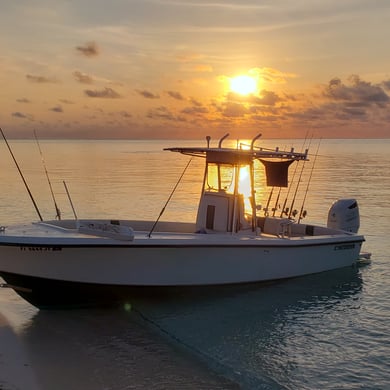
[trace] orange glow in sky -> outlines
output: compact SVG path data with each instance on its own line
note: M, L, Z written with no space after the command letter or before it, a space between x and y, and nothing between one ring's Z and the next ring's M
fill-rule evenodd
M350 7L349 3L332 0L324 2L293 2L286 0L265 3L258 1L239 2L235 1L137 0L127 2L118 0L89 2L37 1L4 1L0 15L0 41L2 49L0 56L0 124L9 137L32 137L34 128L44 138L126 138L130 139L203 138L206 133L216 138L228 132L235 138L252 138L260 129L265 138L304 138L308 130L321 138L390 138L390 52L387 46L389 8L386 2L361 1L358 7Z

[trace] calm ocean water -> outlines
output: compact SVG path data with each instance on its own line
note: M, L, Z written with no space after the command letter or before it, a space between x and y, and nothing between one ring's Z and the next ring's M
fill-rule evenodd
M356 270L346 269L265 285L213 291L201 296L180 296L157 307L142 303L128 311L124 309L57 311L38 311L9 290L0 290L0 319L8 322L25 358L39 389L271 389L390 389L390 241L388 237L390 218L390 140L322 140L317 159L313 156L305 168L295 205L299 210L303 202L314 159L315 164L305 204L308 221L325 224L329 205L339 197L353 197L358 200L361 214L361 232L366 238L363 250L372 252L372 264ZM72 218L73 214L63 186L63 180L68 186L77 215L81 218L98 217L156 220L189 158L161 150L165 147L195 144L187 141L41 141L41 146L56 198L64 218ZM38 218L5 146L0 144L0 225ZM9 141L44 218L55 218L53 203L36 143L31 141ZM195 218L203 171L203 161L193 160L161 219L191 221ZM2 363L8 356L0 344L0 390L20 388L2 370ZM258 184L259 203L266 204L269 192L260 176ZM275 141L282 147L302 149L304 141ZM290 203L294 193L281 192L280 199L288 197ZM264 140L264 146L274 146L274 141ZM317 150L317 141L312 140L311 150ZM300 171L294 176L297 182Z

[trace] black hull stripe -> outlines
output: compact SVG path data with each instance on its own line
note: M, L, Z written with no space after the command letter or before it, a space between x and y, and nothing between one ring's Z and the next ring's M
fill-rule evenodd
M196 245L192 244L152 244L154 245L146 244L135 244L127 245L105 244L98 245L94 244L40 244L34 243L35 244L22 243L1 243L0 248L3 246L8 247L6 246L25 248L51 248L54 252L56 249L87 248L105 249L120 248L126 249L133 248L152 249L156 248L159 249L163 248L166 249L211 248L239 248L243 249L250 248L290 248L326 246L349 244L362 244L365 239L358 239L360 240L348 241L324 242L320 243L300 242L296 242L296 244L289 244L285 245L275 244L266 244L262 245L254 244L245 245L239 244L200 244Z

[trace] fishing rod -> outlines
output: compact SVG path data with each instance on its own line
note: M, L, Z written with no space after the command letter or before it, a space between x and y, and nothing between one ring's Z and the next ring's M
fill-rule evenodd
M41 159L50 190L51 194L54 204L56 212L56 218L59 220L61 220L61 213L59 208L57 205L55 197L51 183L48 172L46 166L46 165L41 148L37 136L36 132L34 129L33 133L40 153Z
M278 194L276 199L275 204L272 210L272 215L274 218L277 209L281 193L282 189L281 185L279 188Z
M277 207L281 193L281 191L282 187L279 187L279 189L277 197L275 203L275 205L272 211L273 211L272 217L273 216L274 218L277 208Z
M311 181L312 176L314 169L314 168L319 151L320 146L322 139L322 137L319 141L317 148L317 150L314 158L313 163L309 177L305 193L302 204L301 209L299 214L298 223L300 223L301 219L302 219L306 216L306 212L302 209L304 209L304 206L308 192Z
M63 181L63 184L65 188L67 196L71 206L76 222L78 219L78 217L77 217L73 203L65 181Z
M0 131L8 149L13 160L15 164L23 182L32 202L40 220L41 221L43 221L43 219L36 203L27 183L24 177L10 146L8 142L2 129L0 127Z
M287 192L283 205L281 209L280 217L283 217L284 212L285 213L287 214L289 210L290 209L286 209L286 205L289 197L290 192L292 188L292 183L294 182L295 176L297 172L298 168L298 164L296 164L295 167L291 181L291 186L288 187ZM303 152L305 145L307 141L308 133L308 131L307 130L305 137L304 142L302 146L302 152Z
M184 175L192 160L192 157L191 157L184 169L182 173L172 191L167 200L160 213L158 217L154 223L149 233L148 232L148 237L150 238L152 233L154 230L160 218L164 212L175 191L182 179Z
M286 206L288 199L292 186L292 185L288 187L286 196L284 200L283 205L281 209L280 217L283 217L284 212L285 213L287 214L289 210L290 209L286 209ZM298 166L298 164L296 164L291 181L292 184L294 181L295 176Z
M272 188L269 195L267 202L266 207L264 210L264 215L267 216L269 215L269 209L268 211L269 206L273 193L275 187L272 187Z
M298 191L302 178L303 173L305 166L305 164L307 160L305 159L303 162L302 168L301 170L297 184L292 202L290 207L289 210L288 218L290 219L292 214L295 218L295 216L297 212L294 211L293 208L296 198ZM309 150L311 144L312 138L311 138L309 143L307 151Z

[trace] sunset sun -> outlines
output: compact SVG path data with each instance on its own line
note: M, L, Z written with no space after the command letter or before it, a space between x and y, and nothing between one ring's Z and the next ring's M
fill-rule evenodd
M235 77L230 80L230 90L239 94L244 95L250 94L256 92L257 88L257 82L255 78L245 75L241 75Z

